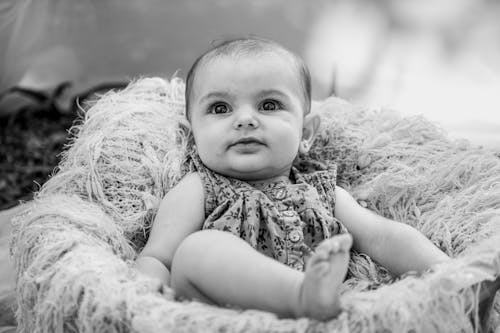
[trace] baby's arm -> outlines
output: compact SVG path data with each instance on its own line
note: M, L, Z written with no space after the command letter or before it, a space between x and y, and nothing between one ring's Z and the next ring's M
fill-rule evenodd
M382 217L367 209L360 206L352 196L343 189L336 186L336 202L335 215L348 229L352 233L354 241L353 247L357 250L367 254L394 274L400 275L410 271L423 271L435 264L449 259L449 257L417 230L406 224L398 222Z
M198 174L195 173L187 175L174 187L166 194L161 203L153 223L147 243L136 260L136 268L141 272L152 277L159 279L161 283L169 285L171 264L175 252L180 243L190 234L202 228L202 224L204 220L204 199L203 186L200 178Z

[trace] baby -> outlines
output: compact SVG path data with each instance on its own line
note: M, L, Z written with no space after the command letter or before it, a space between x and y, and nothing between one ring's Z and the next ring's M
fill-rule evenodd
M415 229L405 224L386 219L360 206L350 194L335 184L336 176L334 169L305 172L293 167L297 156L308 152L318 131L320 120L318 116L310 113L311 93L309 72L301 59L290 51L272 41L256 38L225 41L198 58L189 71L186 84L186 112L198 153L192 156L193 172L186 175L162 200L147 243L135 263L141 272L157 278L174 289L178 296L218 305L270 311L281 317L307 317L324 320L337 316L341 309L339 290L346 275L351 247L368 255L396 275L411 271L422 271L437 263L449 260L448 256Z

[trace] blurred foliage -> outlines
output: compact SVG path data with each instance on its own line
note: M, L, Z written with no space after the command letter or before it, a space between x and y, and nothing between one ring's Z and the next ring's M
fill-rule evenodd
M0 119L0 168L0 210L9 208L23 201L31 199L33 192L38 190L40 185L46 181L59 162L59 156L67 139L68 130L72 125L75 115L70 113L61 113L55 109L35 108L27 108L13 115Z

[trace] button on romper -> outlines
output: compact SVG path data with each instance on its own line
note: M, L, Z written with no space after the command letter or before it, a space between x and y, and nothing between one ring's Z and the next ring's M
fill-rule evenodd
M322 240L347 231L344 225L334 217L336 169L332 167L327 170L314 171L309 173L301 173L294 167L291 172L290 178L291 182L279 182L254 185L237 179L221 175L205 167L197 155L191 154L192 169L198 173L202 179L205 195L205 221L202 229L214 229L229 232L243 239L258 251L296 270L303 271L308 257Z

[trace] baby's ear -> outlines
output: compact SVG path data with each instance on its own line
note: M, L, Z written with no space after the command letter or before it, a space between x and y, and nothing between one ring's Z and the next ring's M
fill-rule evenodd
M299 146L299 152L304 154L308 152L312 145L317 134L318 134L321 121L319 115L315 113L310 113L304 117L304 122L303 129L302 138L301 142Z

